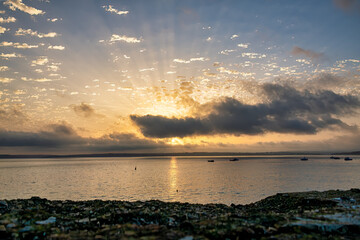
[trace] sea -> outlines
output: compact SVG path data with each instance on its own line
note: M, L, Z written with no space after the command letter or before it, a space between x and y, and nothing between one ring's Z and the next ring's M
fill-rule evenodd
M308 156L307 162L299 159L304 156L287 155L253 156L216 156L194 157L189 156L173 157L128 157L78 158L0 159L0 199L7 199L28 198L35 196L52 200L92 200L96 199L107 200L142 201L155 199L161 201L198 203L247 204L255 202L277 193L289 192L334 190L339 189L344 190L360 187L360 157L353 157L353 161L344 161L344 156L339 159L332 159L327 155L320 155ZM238 157L239 161L228 161L234 157Z

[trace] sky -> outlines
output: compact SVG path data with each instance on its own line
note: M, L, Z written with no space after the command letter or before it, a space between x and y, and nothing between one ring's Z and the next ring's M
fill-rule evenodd
M360 150L360 30L360 0L294 0L225 1L215 0L76 0L0 0L0 154L18 154L45 153L58 154L120 152L143 153L190 152L249 152L304 151L328 152Z

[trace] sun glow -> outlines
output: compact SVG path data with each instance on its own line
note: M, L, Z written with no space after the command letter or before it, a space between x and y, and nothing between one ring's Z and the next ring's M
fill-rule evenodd
M182 139L178 138L173 138L170 140L170 144L173 145L184 145L184 141Z

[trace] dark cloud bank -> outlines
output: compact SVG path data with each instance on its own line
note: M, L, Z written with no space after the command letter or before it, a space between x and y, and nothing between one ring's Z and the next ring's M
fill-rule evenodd
M118 133L108 134L98 138L87 138L79 136L71 126L65 122L44 126L41 131L33 132L7 131L0 128L0 150L4 153L55 153L60 154L79 153L114 152L162 152L207 151L231 149L262 151L287 150L323 150L336 149L341 151L345 149L356 150L360 136L356 126L349 126L339 118L351 116L360 108L359 98L352 95L340 95L328 90L319 90L313 91L296 89L287 85L271 84L265 84L260 86L259 96L264 102L253 105L245 104L233 98L227 98L202 105L195 105L200 117L172 118L161 116L148 115L144 116L132 115L130 117L148 139L143 139L131 134ZM260 143L253 145L221 145L207 144L203 146L197 145L173 146L167 144L163 141L151 140L151 138L183 137L189 136L221 134L242 135L250 135L263 134L268 132L302 134L314 134L321 130L330 128L345 129L353 130L350 135L344 138L335 138L320 142L291 142L287 141L270 143Z
M349 95L342 95L326 90L311 92L307 90L300 91L288 86L273 84L264 84L262 87L262 92L265 99L264 103L253 105L245 104L233 98L225 98L220 101L213 102L211 107L212 111L207 115L203 117L169 118L163 116L145 115L147 116L130 115L131 119L140 129L144 136L157 138L184 137L198 135L227 134L239 135L246 134L250 135L261 134L268 132L304 134L314 134L323 129L330 128L357 128L348 125L339 118L344 116L354 114L356 110L360 108L360 103L359 98Z
M25 132L0 130L0 148L8 152L13 152L14 149L19 150L14 153L29 153L38 152L36 153L53 152L62 154L73 153L109 152L120 152L124 151L128 152L137 151L150 151L154 149L160 149L166 146L164 143L139 138L132 134L116 133L108 134L98 138L86 138L79 136L71 126L65 122L63 122L56 124L52 124L45 127L43 131L35 132Z

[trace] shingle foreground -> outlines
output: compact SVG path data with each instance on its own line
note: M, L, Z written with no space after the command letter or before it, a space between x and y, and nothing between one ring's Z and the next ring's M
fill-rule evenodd
M360 239L360 189L352 189L347 191L334 190L323 192L284 193L275 195L249 205L195 204L172 202L164 202L155 200L142 202L108 201L97 200L89 201L52 201L36 197L30 199L0 200L0 239L181 239L185 240L198 239L338 239Z

